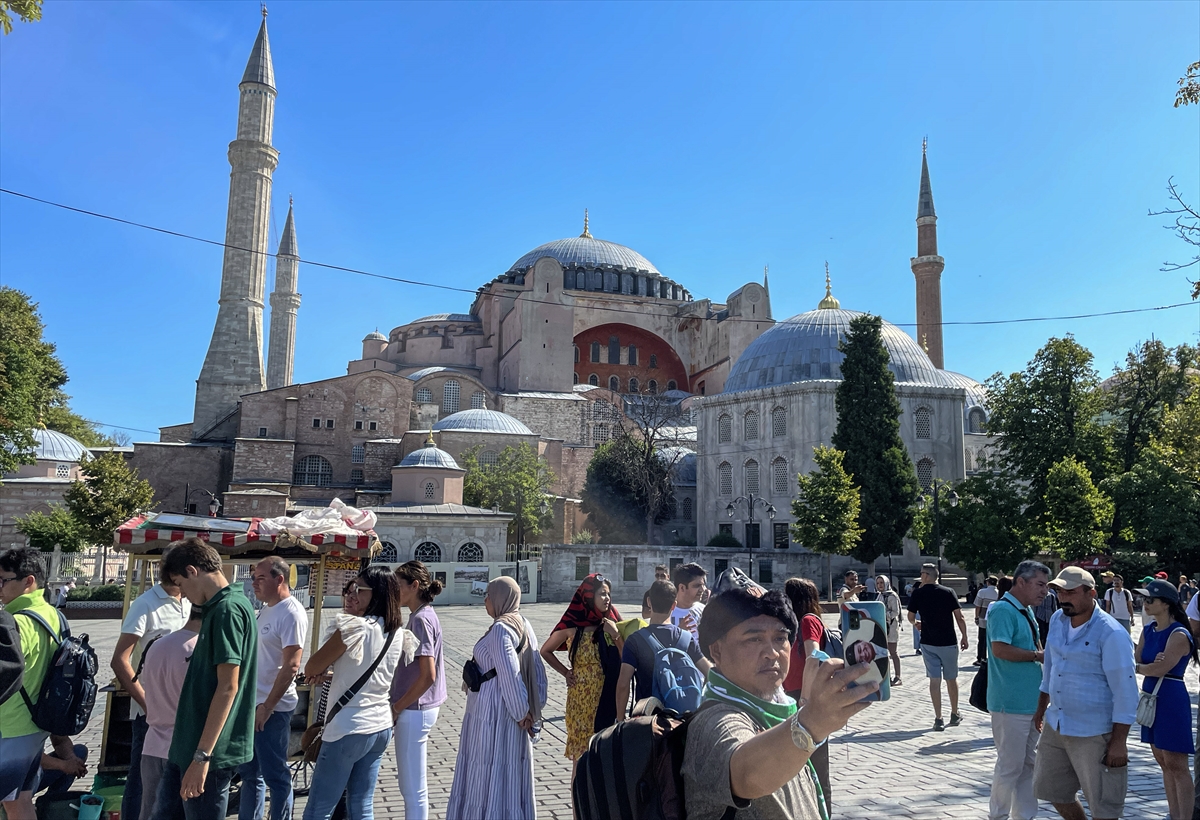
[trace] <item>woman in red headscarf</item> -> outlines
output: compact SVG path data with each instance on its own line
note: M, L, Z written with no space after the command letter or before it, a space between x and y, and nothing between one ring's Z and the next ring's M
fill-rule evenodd
M565 677L568 687L565 719L568 735L565 755L576 762L586 749L591 735L615 723L615 688L620 669L620 661L623 642L615 625L621 616L611 602L611 585L602 575L590 574L578 587L567 610L542 647L541 654L547 663ZM568 650L569 669L554 654L564 648Z

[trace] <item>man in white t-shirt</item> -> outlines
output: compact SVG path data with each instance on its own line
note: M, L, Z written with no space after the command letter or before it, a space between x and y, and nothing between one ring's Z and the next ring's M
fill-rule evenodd
M700 603L700 599L706 588L706 571L697 563L687 563L675 567L672 576L672 581L676 587L676 602L670 618L672 625L689 630L693 635L694 639L698 641L698 630L705 604Z
M1104 610L1122 625L1127 632L1131 632L1133 611L1133 600L1131 592L1124 588L1122 576L1113 574L1112 587L1106 591L1103 601Z
M146 648L158 638L182 629L190 614L190 602L183 598L179 588L164 579L132 601L121 627L121 633L109 663L120 685L131 696L130 715L132 722L132 739L129 771L122 800L121 813L122 820L139 820L142 802L141 757L147 730L145 715L145 693L138 677Z
M979 666L987 660L988 643L986 635L987 610L990 604L1000 600L997 586L998 578L992 574L986 578L985 585L977 591L974 601L975 613L975 620L978 630L977 659L973 665Z
M290 565L281 558L274 556L261 560L254 568L252 582L255 596L264 606L257 611L258 635L254 759L239 767L242 785L238 817L242 820L263 820L265 791L271 789L271 820L291 820L294 799L291 775L288 766L288 747L291 719L298 701L295 680L300 667L304 644L308 629L308 617L305 608L292 594L289 585Z

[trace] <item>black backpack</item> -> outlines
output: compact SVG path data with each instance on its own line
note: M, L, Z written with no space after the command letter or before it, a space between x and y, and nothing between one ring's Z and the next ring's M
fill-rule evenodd
M0 704L5 702L19 691L23 685L24 661L21 645L19 630L13 616L5 610L0 609Z
M52 656L40 689L37 701L33 703L23 685L20 689L35 726L54 735L72 736L82 732L91 718L97 694L95 676L98 670L98 660L86 634L78 638L71 636L69 625L62 613L58 613L61 631L59 637L42 617L30 610L23 610L17 613L29 618L45 630L57 647Z

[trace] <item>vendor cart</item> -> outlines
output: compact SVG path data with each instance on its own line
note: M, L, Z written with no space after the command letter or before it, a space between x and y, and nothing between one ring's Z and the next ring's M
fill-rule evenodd
M288 532L259 532L260 519L237 519L161 513L132 518L114 532L114 548L128 554L128 568L122 617L128 612L131 601L159 579L152 570L170 543L192 537L201 537L222 555L225 574L233 585L243 587L253 606L260 606L249 587L250 568L263 558L275 555L287 560L293 567L290 582L294 593L312 612L310 643L306 658L316 651L324 634L341 607L340 593L345 584L361 572L382 546L374 532L307 534L299 535ZM132 738L131 698L116 681L105 689L107 698L98 773L128 773ZM289 748L296 794L306 794L312 765L303 763L299 748L301 736L311 722L317 706L310 686L299 684L299 700L292 721ZM307 585L297 587L297 577L307 579Z

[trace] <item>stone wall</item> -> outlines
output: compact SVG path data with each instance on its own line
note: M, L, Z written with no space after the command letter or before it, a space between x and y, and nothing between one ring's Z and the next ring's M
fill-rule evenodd
M72 482L70 479L43 478L8 480L0 485L0 549L7 549L26 545L26 537L16 530L16 519L35 511L48 512L52 506L61 506L63 495Z
M544 438L561 440L569 444L587 443L583 437L585 426L583 421L587 400L575 393L545 394L535 394L531 395L506 393L499 396L502 412L517 418L533 431Z
M236 442L233 473L235 482L255 481L291 482L295 455L295 445L293 441L262 438L238 438Z
M134 451L128 462L154 489L153 509L180 512L186 511L185 492L190 484L190 489L202 489L219 494L228 486L232 476L234 451L230 445L201 443L137 442L134 446ZM196 492L190 501L207 514L208 498Z

